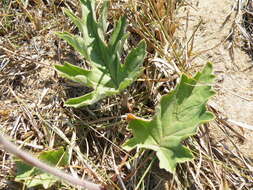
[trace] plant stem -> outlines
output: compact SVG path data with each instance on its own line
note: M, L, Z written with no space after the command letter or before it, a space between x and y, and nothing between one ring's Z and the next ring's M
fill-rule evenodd
M13 154L21 159L25 162L44 171L60 178L66 181L71 184L80 186L89 190L105 190L105 188L100 185L90 182L86 180L81 180L80 178L74 177L73 176L62 171L56 168L50 166L40 161L39 159L35 158L28 153L19 149L18 147L6 139L4 136L0 135L0 144L2 144L5 150Z

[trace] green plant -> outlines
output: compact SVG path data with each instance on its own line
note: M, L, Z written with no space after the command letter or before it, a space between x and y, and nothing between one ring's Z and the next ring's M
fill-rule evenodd
M175 164L191 160L193 156L189 149L182 145L181 146L181 141L192 135L196 134L198 124L204 123L213 119L214 117L212 113L206 111L206 101L216 93L210 89L214 79L214 75L212 75L212 64L208 63L202 72L196 74L194 78L190 78L185 75L182 75L180 83L175 90L162 97L159 105L156 110L156 114L152 120L147 120L133 116L129 124L128 128L132 130L134 137L126 142L123 146L126 150L130 150L136 147L154 150L160 161L160 168L163 168L170 172L174 172L177 165Z
M77 17L69 10L65 9L65 12L76 26L77 26L82 36L77 36L66 32L56 33L59 37L65 40L77 51L82 55L92 68L88 70L66 63L63 65L55 65L56 70L60 72L61 75L71 80L93 88L92 92L79 97L69 99L65 103L66 106L79 107L92 104L105 97L119 93L132 83L138 77L142 70L141 66L145 56L146 44L143 40L138 44L136 48L132 49L125 59L125 63L121 65L121 55L123 50L123 46L129 34L125 32L126 26L126 18L122 17L116 25L108 42L106 42L106 33L108 24L106 21L107 17L108 1L103 2L102 13L98 20L96 19L95 6L95 0L81 0L82 10L82 18Z
M27 164L22 161L18 160L16 161L17 173L15 179L15 181L19 182L23 182L27 187L28 188L36 186L41 185L46 189L49 188L59 180L58 178L35 167ZM38 155L38 159L50 165L55 167L66 166L68 163L68 155L65 151L64 148L61 148L57 150L44 151L42 152Z

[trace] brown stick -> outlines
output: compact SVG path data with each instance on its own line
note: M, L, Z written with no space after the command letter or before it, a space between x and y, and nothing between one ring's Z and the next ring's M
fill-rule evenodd
M86 180L81 180L80 178L74 177L72 175L65 173L62 171L56 168L50 166L42 162L36 158L35 158L28 153L19 149L18 148L18 147L6 139L4 136L0 135L0 144L2 144L5 150L13 154L21 159L25 162L40 169L44 171L60 178L74 185L80 186L89 190L105 190L105 188L100 185L96 184L93 183Z

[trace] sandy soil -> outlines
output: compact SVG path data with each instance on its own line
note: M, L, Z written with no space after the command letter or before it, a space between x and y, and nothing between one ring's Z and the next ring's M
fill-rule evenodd
M215 72L217 77L217 82L215 88L217 91L217 96L209 103L215 106L216 109L224 114L227 118L253 126L253 116L252 118L253 108L253 70L248 68L252 65L252 61L246 53L242 51L240 47L233 46L234 56L234 60L231 59L231 55L229 52L229 48L232 44L228 41L202 55L194 62L201 62L210 61L214 63ZM193 26L202 18L203 23L196 34L195 49L200 50L208 49L223 41L228 35L230 33L233 19L228 20L224 27L222 27L224 21L232 9L235 2L228 0L211 0L207 1L201 0L192 0L193 7L190 11L190 25ZM244 141L238 144L239 148L244 154L249 156L253 155L253 151L252 147L253 143L252 139L253 135L253 127L252 130L244 129L235 124L230 126L246 138ZM221 133L214 125L211 130L210 130L217 142L221 143L230 144L226 135ZM233 142L238 142L235 138Z

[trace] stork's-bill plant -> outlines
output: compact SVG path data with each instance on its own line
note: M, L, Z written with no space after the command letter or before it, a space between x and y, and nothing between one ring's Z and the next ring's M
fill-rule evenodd
M74 13L66 9L65 12L80 31L81 35L74 35L67 32L56 33L59 37L65 40L76 50L81 54L90 65L91 69L89 70L67 63L55 66L56 70L63 76L74 81L93 88L93 91L80 97L68 99L65 103L66 106L79 107L92 104L105 97L119 93L132 83L138 77L142 70L142 64L146 53L146 45L143 40L126 56L124 64L121 64L121 55L123 50L123 46L129 34L125 32L126 26L126 18L122 17L116 25L109 40L106 40L106 35L108 24L106 21L107 16L108 2L104 0L100 17L96 20L95 7L95 0L80 0L82 7L82 18L75 16ZM202 71L198 73L192 78L182 74L180 82L176 88L167 95L163 96L160 103L157 108L155 116L151 120L147 120L133 116L128 127L133 133L133 138L129 139L123 146L126 150L131 150L136 147L154 150L160 162L160 167L172 173L175 171L177 163L188 161L192 159L193 155L189 149L180 143L185 139L197 133L197 126L213 119L214 115L206 110L206 104L208 100L214 93L211 88L214 78L212 71L212 64L208 63Z
M193 155L189 149L181 144L181 141L195 134L196 134L198 125L205 123L213 119L214 115L206 110L206 104L209 98L216 93L211 88L214 78L212 71L212 64L208 62L203 71L198 73L192 78L182 75L181 80L176 89L170 92L169 94L162 97L160 103L157 107L155 116L151 120L147 120L131 115L131 120L128 127L133 133L133 137L125 143L123 147L127 150L131 150L136 147L154 150L160 162L160 167L170 172L175 172L177 163L181 163L193 159Z
M79 107L92 104L105 97L119 93L132 83L139 76L142 71L142 64L146 54L146 44L143 40L136 46L138 47L132 49L125 59L124 64L121 64L121 56L124 44L129 35L126 31L126 18L124 17L120 18L115 27L109 40L107 42L105 38L108 25L107 20L108 1L104 1L101 11L100 17L96 20L95 4L95 0L80 0L82 8L82 18L75 16L73 12L67 9L64 10L67 15L78 28L81 35L74 35L67 32L58 32L57 35L68 42L73 48L81 54L90 65L91 69L89 70L76 66L66 62L62 65L56 65L55 68L61 75L71 80L93 88L94 90L89 93L79 97L68 99L65 103L66 106Z

